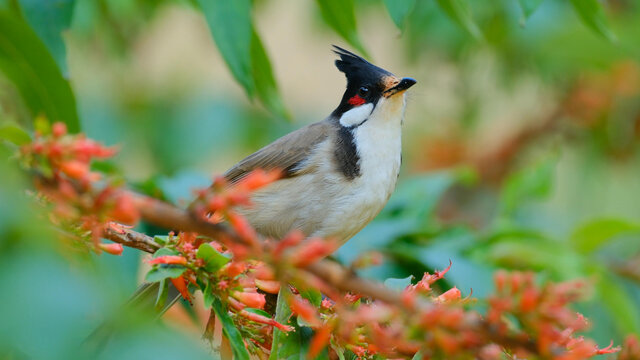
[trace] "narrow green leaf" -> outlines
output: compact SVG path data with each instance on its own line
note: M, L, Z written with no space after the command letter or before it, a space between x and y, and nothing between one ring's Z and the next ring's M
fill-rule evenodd
M290 116L285 107L280 96L269 58L257 33L253 30L252 34L251 47L252 74L255 85L256 92L259 99L266 108L273 113L285 119L290 119Z
M56 63L45 46L26 22L9 11L0 11L0 69L16 87L25 103L30 110L33 118L41 114L45 115L50 121L62 121L66 124L70 132L78 132L80 127L74 95L68 81L64 79Z
M576 250L582 253L591 253L607 242L620 235L640 232L640 224L636 224L622 219L608 218L597 219L581 226L574 231L571 237L571 242Z
M31 136L23 129L15 124L8 122L0 125L0 138L8 141L18 146L26 144L31 142Z
M465 30L476 39L482 39L483 35L473 19L469 7L467 0L436 0L442 10L457 24Z
M267 317L267 318L271 318L271 314L263 310L254 308L245 308L244 310L248 312L256 314Z
M65 45L61 33L70 27L75 0L19 0L20 7L27 21L47 47L63 74L67 75L66 54Z
M203 292L204 304L206 308L210 308L212 305L215 298L213 294L211 281L208 281L205 287Z
M273 332L271 352L268 360L276 360L285 359L288 357L285 353L286 349L286 342L298 341L300 335L296 333L286 333L274 327ZM291 295L290 291L287 286L281 286L278 296L276 307L276 311L275 320L282 324L288 324L292 313L285 298Z
M215 298L212 304L212 308L223 326L223 333L230 343L234 357L234 360L249 360L250 357L240 333L230 317L226 308L218 298Z
M251 51L252 33L251 8L251 0L197 0L203 12L210 31L221 54L235 79L243 86L249 97L253 97L255 87L251 71Z
M519 0L519 3L523 13L523 23L533 14L544 0Z
M206 265L205 266L206 270L210 272L214 272L218 270L230 261L229 258L221 254L217 251L208 243L202 243L198 249L196 254L197 258L204 260Z
M321 14L326 23L344 39L359 51L366 57L369 57L358 36L353 0L316 0L321 12Z
M417 0L384 0L384 3L390 16L394 22L397 27L402 31L404 30L408 16L414 8Z
M163 236L157 235L155 236L154 237L154 241L160 245L164 245L167 244L169 237L170 236Z
M186 267L180 265L168 264L161 264L156 266L155 266L146 274L145 281L150 282L157 282L167 278L176 278L182 275L186 271Z
M571 0L571 3L581 19L583 23L593 31L604 37L606 39L613 42L616 41L616 37L609 26L603 8L598 0Z
M168 283L166 279L167 278L160 280L159 285L158 291L154 307L155 307L155 309L159 311L164 308L168 295Z

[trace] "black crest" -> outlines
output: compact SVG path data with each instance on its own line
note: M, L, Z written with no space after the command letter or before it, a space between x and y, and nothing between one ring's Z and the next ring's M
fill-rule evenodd
M335 64L338 69L345 74L349 84L353 81L360 83L376 83L384 76L392 75L391 73L372 64L363 58L343 48L333 45L335 54L339 55L340 59L335 61Z

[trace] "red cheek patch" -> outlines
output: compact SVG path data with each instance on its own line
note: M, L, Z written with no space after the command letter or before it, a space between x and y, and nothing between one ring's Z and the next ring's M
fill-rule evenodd
M355 95L349 99L348 102L348 103L352 105L357 106L361 105L365 103L365 100L358 95Z

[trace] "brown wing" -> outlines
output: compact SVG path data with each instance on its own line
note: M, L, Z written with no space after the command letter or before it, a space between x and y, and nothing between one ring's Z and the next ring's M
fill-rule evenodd
M332 125L327 121L324 121L312 124L288 134L261 149L244 159L227 171L224 175L227 180L233 183L239 180L252 170L259 169L269 170L274 169L279 169L285 172L285 176L289 177L294 176L300 171L300 166L311 154L317 145L326 139L332 129Z

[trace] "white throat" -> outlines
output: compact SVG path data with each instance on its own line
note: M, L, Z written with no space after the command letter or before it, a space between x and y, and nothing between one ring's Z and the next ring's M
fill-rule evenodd
M347 127L357 126L361 124L371 115L373 108L373 104L369 103L354 108L347 111L340 117L339 121L342 126Z

